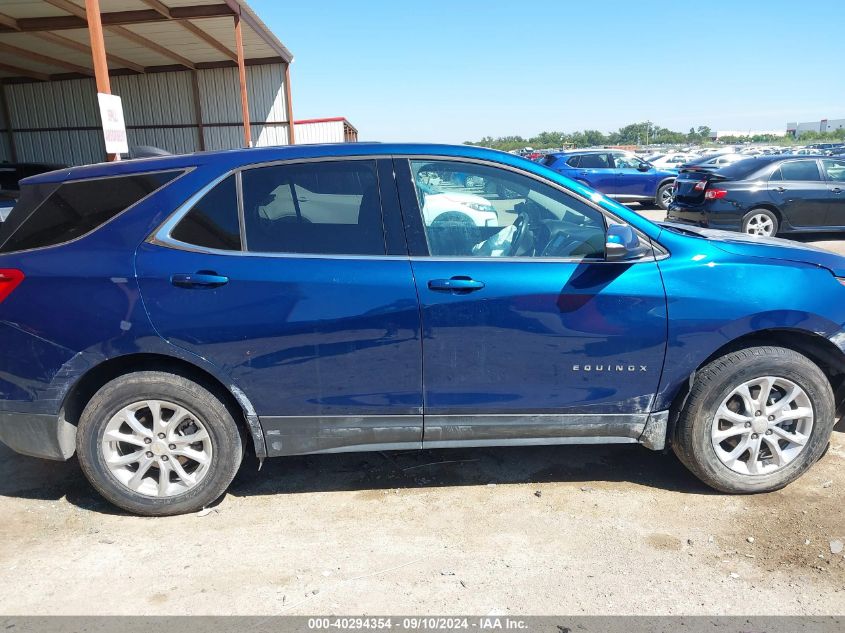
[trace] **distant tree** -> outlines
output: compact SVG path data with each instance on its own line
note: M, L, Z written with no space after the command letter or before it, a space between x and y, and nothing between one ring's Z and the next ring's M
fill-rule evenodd
M498 137L485 136L480 141L466 141L465 144L488 147L507 151L519 149L529 146L538 149L556 148L572 146L577 147L612 145L629 145L644 144L647 138L649 143L675 145L708 142L712 134L711 128L707 126L695 126L690 128L688 133L677 132L649 122L641 122L627 125L607 134L597 130L585 130L568 133L556 131L543 131L527 139L517 135ZM810 132L802 134L801 139L845 139L845 129L829 133ZM751 137L727 137L719 140L729 143L753 141ZM782 137L760 136L762 142L783 142Z

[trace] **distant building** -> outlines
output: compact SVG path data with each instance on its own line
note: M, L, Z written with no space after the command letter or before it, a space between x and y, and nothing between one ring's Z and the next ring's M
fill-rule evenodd
M327 118L300 120L294 121L297 137L297 143L302 144L329 143L358 142L358 130L344 117Z
M711 136L711 139L716 140L725 137L749 137L767 135L784 137L787 134L782 130L720 130L715 132L715 135Z
M809 132L831 132L845 128L845 119L823 119L819 121L798 123L789 121L786 125L787 129L786 134L794 138L800 137L802 133Z

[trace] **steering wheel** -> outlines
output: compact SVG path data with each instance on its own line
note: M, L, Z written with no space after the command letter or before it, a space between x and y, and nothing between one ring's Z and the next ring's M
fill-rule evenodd
M511 246L507 256L516 256L519 245L530 219L527 213L521 212L514 223L515 231L511 242Z

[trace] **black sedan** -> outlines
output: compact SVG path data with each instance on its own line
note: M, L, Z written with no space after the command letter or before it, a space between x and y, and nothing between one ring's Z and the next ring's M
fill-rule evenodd
M667 212L667 221L687 223L709 228L739 231L754 235L773 236L779 233L845 230L845 158L818 156L791 156L776 155L749 158L712 172L683 168L675 182L674 200Z

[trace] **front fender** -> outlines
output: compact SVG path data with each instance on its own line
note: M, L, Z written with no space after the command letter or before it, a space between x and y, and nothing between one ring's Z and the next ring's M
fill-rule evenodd
M800 333L829 340L841 350L845 349L845 290L827 270L812 264L756 257L746 257L721 250L708 240L686 237L674 241L669 237L660 241L671 251L670 257L659 262L667 294L668 322L666 358L654 410L668 409L678 391L694 372L719 350L743 337L775 331Z

